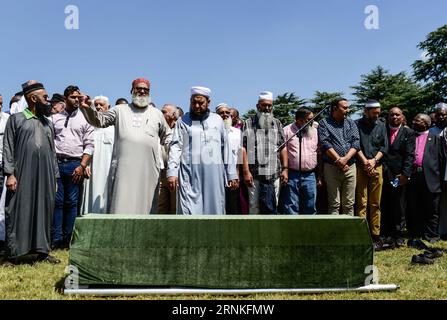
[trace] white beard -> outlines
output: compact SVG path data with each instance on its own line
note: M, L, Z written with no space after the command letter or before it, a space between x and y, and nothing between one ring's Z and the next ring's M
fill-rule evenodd
M224 121L225 127L227 130L231 128L232 126L232 120L233 119L229 118L225 120Z
M273 118L273 113L264 113L258 112L257 114L260 128L265 130L272 129L273 127L272 123L274 116Z
M146 96L142 97L141 96L133 95L132 97L132 101L135 106L141 108L146 108L151 102L151 98L150 96Z

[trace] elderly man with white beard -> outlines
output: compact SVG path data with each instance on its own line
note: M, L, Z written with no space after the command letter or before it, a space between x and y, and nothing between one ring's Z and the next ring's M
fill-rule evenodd
M171 140L171 131L161 111L152 104L150 93L150 82L142 77L133 81L131 92L133 102L129 105L122 105L105 112L99 112L92 109L90 101L86 101L85 96L81 104L81 109L88 122L96 127L103 128L115 125L115 140L108 183L109 189L107 211L112 214L144 215L157 212L158 193L160 166L159 144L168 145Z
M273 94L267 91L260 93L257 106L257 115L249 118L244 122L243 129L243 166L244 180L248 188L249 194L249 214L276 214L279 199L280 183L285 186L288 181L288 161L286 148L278 151L277 150L284 142L284 134L283 127L280 121L273 116Z
M242 135L241 130L232 126L233 122L231 114L231 110L229 106L224 103L220 103L216 108L216 113L223 119L227 133L230 149L230 154L229 163L230 163L236 166L237 176L239 177L238 165L242 163L241 159L242 157L242 152L241 139ZM231 189L230 186L226 186L225 191L226 214L241 214L240 201L240 194L239 183L236 183Z

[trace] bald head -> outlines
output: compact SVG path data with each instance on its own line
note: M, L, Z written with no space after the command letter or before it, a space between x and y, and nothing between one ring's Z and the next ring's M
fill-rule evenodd
M430 116L429 116L426 114L419 114L417 115L416 115L413 121L413 127L415 131L419 132L423 132L428 131L431 126L431 121Z
M404 118L402 110L398 107L394 107L390 109L388 117L388 120L391 127L397 127L401 126L404 120Z

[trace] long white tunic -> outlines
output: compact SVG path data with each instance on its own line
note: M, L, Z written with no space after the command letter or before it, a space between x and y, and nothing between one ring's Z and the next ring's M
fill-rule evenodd
M228 181L237 179L236 167L234 163L227 163L230 157L230 148L223 120L217 114L211 113L205 121L192 121L188 113L177 122L170 148L167 177L175 176L179 178L179 187L177 200L177 214L192 215L225 215L225 187Z
M109 172L112 159L114 142L115 128L113 126L106 128L96 128L94 134L94 143L95 149L91 165L92 176L87 180L85 182L84 196L83 211L84 214L91 213L100 214L107 213L108 187Z
M107 212L114 214L142 215L154 213L157 208L159 176L160 171L159 154L159 143L166 144L171 141L171 132L161 112L152 105L146 108L139 108L132 105L121 105L104 113L97 112L92 109L81 108L88 122L95 127L104 128L115 125L115 140L108 184L109 193Z
M5 183L6 185L6 177L3 186L3 191L0 197L0 241L5 241L5 206L6 188ZM2 163L3 159L3 139L7 121L9 117L9 115L1 111L0 116L0 164Z

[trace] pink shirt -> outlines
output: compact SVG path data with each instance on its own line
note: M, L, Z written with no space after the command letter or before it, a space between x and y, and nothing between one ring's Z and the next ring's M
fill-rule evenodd
M399 132L401 127L397 127L397 128L390 127L390 131L391 135L390 139L390 143L393 144Z
M76 109L70 116L65 110L58 114L53 115L51 119L53 123L55 134L55 147L57 155L65 156L69 157L82 158L83 154L93 155L94 149L94 127L89 124L80 110Z
M286 147L288 154L288 168L299 171L313 171L317 166L318 156L318 133L316 128L312 127L308 136L304 135L302 141L302 151L301 166L301 170L299 164L299 139L296 135L292 140L290 140ZM294 123L284 128L285 139L287 140L294 134L298 131L298 129L295 123Z
M430 131L426 131L417 136L416 141L415 157L414 166L417 167L422 167L423 165L423 161L426 144L429 132Z

